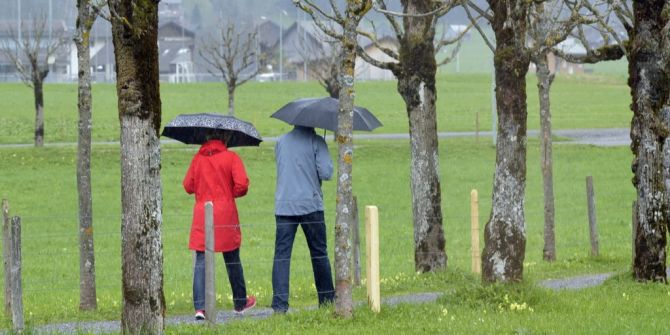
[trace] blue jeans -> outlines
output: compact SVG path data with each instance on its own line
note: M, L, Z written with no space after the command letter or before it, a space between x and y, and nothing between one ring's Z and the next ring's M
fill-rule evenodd
M223 252L224 259L228 276L232 291L234 307L237 310L243 309L247 302L246 287L243 270L239 255L239 248L229 252ZM196 251L196 255L194 268L193 287L193 298L195 310L203 310L205 305L205 253L201 251Z
M302 227L310 251L312 266L317 293L320 306L324 304L333 302L335 293L333 283L330 264L327 252L327 237L323 210L298 216L282 216L276 215L276 232L275 249L272 279L273 291L272 308L278 312L286 312L288 308L289 289L290 263L293 244L298 225Z

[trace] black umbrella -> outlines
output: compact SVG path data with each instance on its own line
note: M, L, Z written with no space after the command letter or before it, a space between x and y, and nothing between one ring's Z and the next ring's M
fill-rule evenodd
M327 129L335 132L337 130L338 122L339 100L329 97L324 97L320 98L306 98L295 100L287 104L270 116L284 121L290 124L311 127ZM370 131L382 125L380 121L370 112L366 108L355 106L354 109L353 130L359 130Z
M226 144L228 147L245 146L258 146L262 140L260 135L254 126L250 123L231 116L213 113L202 113L198 114L181 114L167 124L163 130L162 135L179 141L188 144L203 144L206 140L206 135L210 133L224 137L225 134L230 136Z

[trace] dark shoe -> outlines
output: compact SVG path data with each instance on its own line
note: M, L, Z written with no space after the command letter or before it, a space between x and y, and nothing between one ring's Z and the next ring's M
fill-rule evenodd
M255 296L248 296L246 305L244 307L240 309L234 309L234 313L240 315L244 314L247 310L252 309L256 304L256 300Z
M203 310L197 310L195 314L195 320L198 321L205 320L205 311Z

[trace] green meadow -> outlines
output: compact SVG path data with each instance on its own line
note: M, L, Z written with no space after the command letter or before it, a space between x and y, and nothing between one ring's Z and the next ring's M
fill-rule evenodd
M441 139L440 146L442 200L448 269L436 274L417 274L414 270L413 239L409 179L409 144L407 140L355 140L353 183L361 214L365 205L377 205L380 217L381 279L382 297L423 292L444 293L437 303L383 307L380 314L372 314L361 304L350 321L333 318L331 309L308 311L261 320L239 320L212 329L199 326L170 326L168 334L239 332L260 334L309 332L377 334L384 329L399 333L470 333L561 334L667 333L670 291L667 285L634 283L629 274L631 259L631 204L635 196L631 181L632 155L628 147L599 147L556 143L554 149L557 262L542 262L543 232L543 204L538 139L528 139L526 206L527 243L523 284L482 286L478 277L470 273L470 191L477 188L480 196L480 226L486 223L490 210L495 150L489 138ZM92 156L93 204L98 310L92 313L78 311L78 222L76 180L76 147L68 144L43 148L0 146L0 196L10 201L11 214L22 217L24 308L29 327L58 322L119 319L121 312L120 168L118 144L94 144ZM249 194L238 201L243 234L242 257L249 293L257 295L261 308L271 303L271 274L274 238L273 196L275 176L273 142L263 142L259 148L235 148L243 160L251 181ZM191 282L193 257L187 247L193 199L182 190L181 182L196 147L172 143L162 146L164 289L168 316L192 313ZM552 97L554 128L627 128L630 122L629 93L626 83L614 76L557 77ZM490 75L449 75L438 79L438 131L473 131L478 117L481 131L491 129ZM296 97L324 95L322 89L314 82L250 83L238 89L236 116L253 122L264 137L277 136L290 128L268 115ZM222 84L165 85L161 87L164 123L179 113L225 111L227 99ZM19 85L0 84L0 143L32 143L32 91ZM355 104L369 108L385 125L373 133L407 133L406 112L392 82L359 82ZM47 85L46 90L46 143L77 142L76 85ZM299 232L293 251L290 306L300 309L317 304L305 238ZM119 139L114 85L94 85L94 140L102 142ZM619 274L601 286L577 291L551 291L537 287L539 280L607 272ZM590 257L584 177L594 176L601 256ZM336 182L323 183L331 257L334 232ZM231 295L221 257L217 261L218 308L231 309ZM534 77L528 76L529 129L539 128ZM355 301L366 301L364 285L354 290ZM332 157L336 159L336 145L327 134Z

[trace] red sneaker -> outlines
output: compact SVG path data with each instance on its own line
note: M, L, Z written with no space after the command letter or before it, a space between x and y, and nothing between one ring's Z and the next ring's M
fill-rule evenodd
M195 320L199 321L201 320L205 320L205 311L203 310L197 310L195 314Z
M252 309L256 304L256 300L255 296L248 296L246 305L244 307L240 309L234 309L234 313L240 315L244 314L247 310Z

